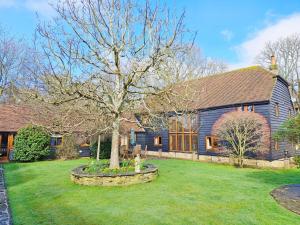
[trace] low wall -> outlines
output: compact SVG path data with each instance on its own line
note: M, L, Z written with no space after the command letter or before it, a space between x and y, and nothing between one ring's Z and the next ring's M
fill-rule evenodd
M83 171L86 167L85 165L74 169L71 174L71 179L74 183L82 185L93 186L125 186L134 184L150 182L156 178L158 174L158 168L151 164L147 164L146 169L138 173L133 172L125 174L111 174L113 175L105 174L89 174Z
M230 157L215 156L203 155L199 155L199 156L195 153L172 152L152 151L147 151L147 155L152 156L167 158L184 159L191 160L195 161L208 162L223 164L227 164L234 165L238 164L238 160L236 158ZM281 169L284 168L293 168L296 166L295 165L292 158L288 158L290 159L282 159L271 161L264 160L248 159L244 159L244 166L248 167L263 168Z

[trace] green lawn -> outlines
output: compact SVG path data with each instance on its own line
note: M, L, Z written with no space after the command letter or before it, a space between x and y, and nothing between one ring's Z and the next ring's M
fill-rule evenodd
M82 225L103 224L156 224L260 224L275 225L300 224L300 217L283 208L275 202L269 194L271 190L283 184L300 183L300 170L284 170L278 171L250 169L239 169L235 167L179 160L152 160L159 168L159 177L151 183L137 185L126 187L91 187L74 185L70 180L70 169L87 162L87 160L82 159L71 161L52 161L32 163L13 163L5 165L5 174L8 187L8 193L13 215L14 224L61 224L78 224Z

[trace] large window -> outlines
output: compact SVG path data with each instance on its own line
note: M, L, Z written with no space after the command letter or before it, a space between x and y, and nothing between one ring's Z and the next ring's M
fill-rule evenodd
M197 115L195 114L188 114L190 115L185 115L173 117L169 118L169 149L172 151L180 151L189 152L196 151L198 148L198 144L197 129L198 131Z

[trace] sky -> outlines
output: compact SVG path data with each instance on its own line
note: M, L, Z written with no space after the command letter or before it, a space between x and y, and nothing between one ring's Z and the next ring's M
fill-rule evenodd
M273 41L295 33L300 33L300 0L197 0L165 0L168 7L179 13L185 9L185 24L191 30L197 32L196 43L202 50L204 55L208 57L220 59L229 64L230 68L236 68L254 65L256 56L268 41ZM38 21L38 17L42 20L49 20L55 14L49 5L47 0L0 0L0 24L13 35L30 39Z

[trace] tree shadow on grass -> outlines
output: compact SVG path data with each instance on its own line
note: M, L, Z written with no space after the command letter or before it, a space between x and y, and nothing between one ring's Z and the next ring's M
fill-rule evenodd
M300 170L292 169L294 170L256 170L252 172L249 172L248 177L254 179L255 179L266 184L270 184L277 187L278 186L289 184L300 184Z

